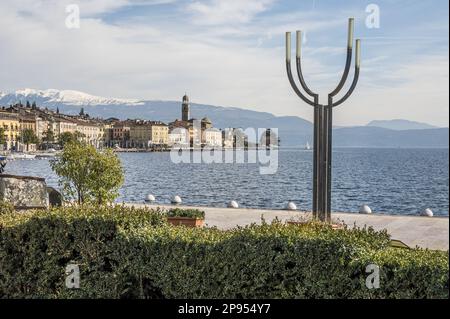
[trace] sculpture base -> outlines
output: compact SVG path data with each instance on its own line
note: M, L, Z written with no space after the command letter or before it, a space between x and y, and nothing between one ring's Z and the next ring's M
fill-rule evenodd
M16 210L41 209L47 209L49 206L49 201L46 183L44 178L26 176L6 175L0 175L0 200L11 203Z

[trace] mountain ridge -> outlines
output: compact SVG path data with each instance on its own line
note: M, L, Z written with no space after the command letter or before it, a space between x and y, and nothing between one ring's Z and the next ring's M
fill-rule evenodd
M368 123L366 126L377 127L385 128L395 130L404 130L425 129L434 129L439 128L439 127L426 123L408 120L402 119L393 119L391 120L374 120Z
M181 102L177 101L122 99L104 98L73 90L43 90L25 89L9 93L0 93L0 106L5 106L19 102L36 102L38 106L53 109L59 108L60 112L74 115L79 113L81 107L92 117L129 119L137 118L157 120L169 123L181 117ZM215 127L222 128L278 128L279 135L282 145L289 146L303 147L307 143L312 144L313 138L313 124L309 121L296 116L276 116L270 113L232 107L226 107L195 103L191 103L191 117L200 119L206 116L212 120ZM427 125L432 127L417 131L408 129L404 130L373 126L373 122L380 123L393 121L371 121L372 125L349 127L339 127L334 129L333 143L335 147L433 147L448 148L448 128L436 128L428 124L404 120L400 120L402 124L409 123Z

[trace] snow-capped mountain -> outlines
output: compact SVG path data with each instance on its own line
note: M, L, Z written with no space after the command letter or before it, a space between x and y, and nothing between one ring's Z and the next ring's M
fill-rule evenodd
M48 106L60 105L83 106L110 105L121 105L125 104L130 105L139 105L143 103L137 100L132 100L109 98L100 97L77 91L71 90L61 90L51 89L45 90L24 89L9 93L0 92L0 105L7 105L16 103L29 101L30 103L35 102L38 104L44 104Z
M129 100L99 97L81 92L69 90L43 90L25 89L9 93L0 93L0 107L6 107L21 101L24 105L27 100L31 103L36 102L37 106L56 110L58 107L61 113L74 115L79 114L81 108L92 117L128 119L139 119L158 120L168 123L181 117L181 93L179 101ZM307 143L312 143L313 137L313 128L312 123L296 116L276 116L269 113L236 108L191 103L191 114L193 118L201 119L206 116L212 120L215 127L222 128L238 127L245 128L279 128L278 134L283 146L298 146L303 147ZM390 127L376 127L381 123L372 123L368 126L338 128L334 130L333 142L335 147L381 147L442 148L448 148L449 142L449 128L394 130L398 126Z

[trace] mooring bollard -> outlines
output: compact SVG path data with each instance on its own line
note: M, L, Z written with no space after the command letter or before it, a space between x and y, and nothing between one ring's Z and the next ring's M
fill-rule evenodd
M362 214L372 214L372 212L371 208L367 205L362 205L360 208L359 213Z
M155 202L155 200L156 200L154 195L150 194L148 194L145 200L147 202Z
M237 202L233 200L229 202L227 206L229 208L235 208L233 209L239 208L239 206Z
M431 209L427 208L423 210L422 210L420 214L421 216L428 217L433 217L434 215L434 214Z
M171 203L174 204L176 204L177 205L182 203L182 200L180 196L177 195L175 196L171 199Z
M297 210L297 208L296 204L292 202L288 202L285 208L286 210L293 211Z

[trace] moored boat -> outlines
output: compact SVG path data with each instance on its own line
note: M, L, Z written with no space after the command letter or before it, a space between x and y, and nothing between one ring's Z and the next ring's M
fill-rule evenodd
M8 161L9 160L29 160L37 158L35 154L19 153L13 153L7 156Z

